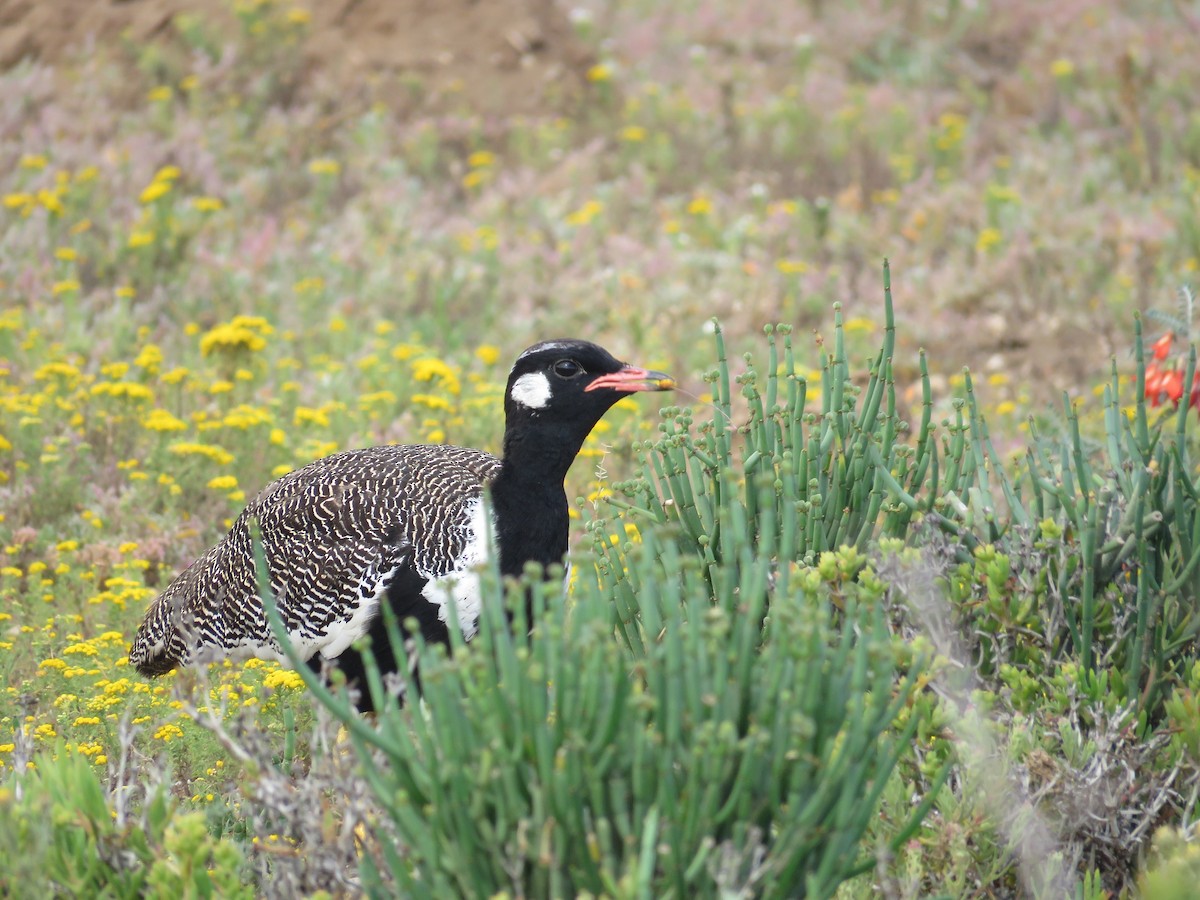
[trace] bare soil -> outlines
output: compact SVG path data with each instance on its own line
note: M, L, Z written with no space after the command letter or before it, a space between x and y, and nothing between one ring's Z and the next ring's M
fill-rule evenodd
M351 95L427 111L450 107L471 109L497 116L560 112L577 100L584 82L583 74L593 61L551 0L313 0L304 6L311 12L311 26L303 46L305 76L330 80ZM0 70L28 59L54 64L100 48L119 50L171 37L175 17L182 13L198 16L219 31L230 32L236 25L230 0L0 0Z

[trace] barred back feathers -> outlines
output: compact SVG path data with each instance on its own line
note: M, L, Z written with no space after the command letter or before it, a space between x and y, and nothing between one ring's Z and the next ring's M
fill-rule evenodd
M365 633L391 580L401 565L410 564L423 579L455 574L461 567L457 558L470 540L468 507L480 503L483 483L499 472L500 460L486 452L442 445L411 445L347 451L317 461L287 475L267 487L247 506L223 540L190 566L154 601L130 651L130 662L145 674L162 674L178 666L222 657L284 659L270 630L256 580L249 523L258 520L271 586L290 637L305 658L319 652L332 659Z

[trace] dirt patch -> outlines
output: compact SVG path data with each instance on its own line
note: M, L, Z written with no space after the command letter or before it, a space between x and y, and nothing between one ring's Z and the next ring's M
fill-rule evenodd
M315 0L298 6L311 16L303 46L306 80L326 79L351 96L386 102L405 109L439 110L456 107L493 115L558 114L578 101L592 58L551 0ZM29 58L52 64L64 63L100 48L116 50L171 36L175 17L182 13L198 16L222 34L234 34L235 20L228 0L0 0L0 70Z

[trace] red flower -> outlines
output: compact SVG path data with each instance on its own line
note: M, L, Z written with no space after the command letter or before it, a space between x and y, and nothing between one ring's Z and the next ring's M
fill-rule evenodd
M1145 395L1150 402L1152 407L1157 407L1162 403L1163 395L1173 403L1178 404L1183 394L1183 373L1176 369L1160 370L1156 364L1152 363L1146 366L1145 381Z
M1145 366L1145 396L1152 407L1157 407L1163 403L1164 397L1177 407L1183 397L1184 391L1184 375L1177 362L1173 368L1160 368L1159 364L1165 360L1170 353L1174 337L1173 332L1168 331L1151 345L1153 359ZM1194 375L1188 394L1188 409L1200 408L1200 369Z
M1164 374L1162 389L1173 403L1177 405L1181 398L1183 393L1183 373L1177 369L1173 369Z
M1170 351L1174 336L1172 331L1167 331L1164 335L1154 342L1151 346L1154 359L1161 361L1166 359Z
M1160 403L1160 396L1161 386L1165 373L1160 370L1156 364L1152 362L1146 366L1145 373L1145 397L1149 400L1152 407L1157 407Z

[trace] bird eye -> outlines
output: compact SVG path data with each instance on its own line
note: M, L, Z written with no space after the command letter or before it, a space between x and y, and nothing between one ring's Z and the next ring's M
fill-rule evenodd
M563 359L554 363L553 368L554 373L560 377L570 379L577 377L585 372L583 369L576 361L569 359Z

